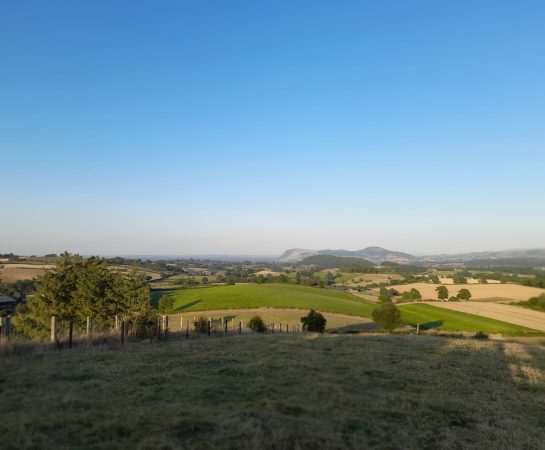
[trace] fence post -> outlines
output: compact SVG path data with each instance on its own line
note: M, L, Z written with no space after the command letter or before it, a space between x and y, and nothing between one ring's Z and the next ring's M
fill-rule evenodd
M228 330L228 324L226 320L224 323L224 333L227 334Z
M242 321L239 321L239 335L242 334Z
M279 333L282 333L282 325L280 322L279 327Z
M92 336L92 320L91 316L87 316L86 321L86 335L88 340L91 340Z
M186 325L186 340L189 336L189 322L187 322Z
M162 318L162 326L165 340L167 339L168 335L168 317L167 315L163 315Z
M9 340L11 336L12 327L11 326L11 315L9 315L6 317L5 330L6 340Z
M115 329L116 331L119 330L119 319L118 315L115 315Z
M418 336L419 332L419 323L417 323L416 329L416 333Z
M72 347L73 339L73 320L71 317L69 320L69 337L68 341L69 349L73 348Z
M121 332L120 337L122 346L124 344L125 326L125 321L123 320L121 320Z
M207 333L209 337L211 334L211 318L209 318L207 325Z
M56 316L51 316L51 322L50 329L51 327L50 334L50 339L51 343L57 343L57 325Z
M183 316L180 316L180 332L183 333Z

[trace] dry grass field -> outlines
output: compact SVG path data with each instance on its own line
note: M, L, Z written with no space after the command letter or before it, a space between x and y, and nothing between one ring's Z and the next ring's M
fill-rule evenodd
M531 287L512 284L480 284L472 285L462 284L460 285L446 285L450 295L456 295L461 288L469 289L472 295L472 300L507 301L517 301L526 300L531 297L538 296L545 293L545 289ZM416 283L412 284L394 286L394 288L400 292L408 291L412 288L418 289L422 295L423 299L437 299L437 295L435 288L439 285L426 283Z
M490 302L432 302L433 306L449 309L449 310L473 314L523 326L545 332L545 312L537 311L507 304Z
M282 275L282 272L279 272L267 270L263 270L255 273L256 276L262 275L263 276L271 275L272 276L277 276Z
M369 284L376 283L388 283L392 280L401 280L405 279L400 275L398 274L386 274L381 273L377 274L355 274L354 278L347 282L347 286L354 287L362 287Z
M0 281L8 283L12 283L19 280L30 280L44 274L48 270L54 269L56 266L53 264L39 264L17 263L11 264L2 264L2 268L0 268Z
M188 322L192 323L195 318L203 317L207 319L211 318L217 327L221 327L221 319L227 322L229 330L234 326L237 330L241 320L245 325L254 315L259 315L267 325L273 323L277 326L282 323L284 331L287 324L290 330L292 326L301 326L301 317L306 316L310 310L302 309L289 309L255 308L257 309L223 310L203 311L169 315L169 328L173 331L179 331L182 318L185 327ZM339 329L345 329L353 327L360 329L374 329L378 327L368 318L348 315L328 313L323 313L327 321L326 330Z
M114 347L75 348L71 351L38 351L25 354L3 355L0 359L0 403L4 412L0 425L3 449L37 448L134 449L315 449L543 449L545 389L545 345L540 340L532 344L504 341L484 341L416 336L278 335L261 336L204 337L170 342L147 342Z
M441 284L449 285L453 285L455 283L454 282L453 278L447 277L439 277ZM467 284L480 284L480 279L473 278L469 277L471 278L467 278ZM487 280L488 284L497 284L502 283L498 280L489 279Z

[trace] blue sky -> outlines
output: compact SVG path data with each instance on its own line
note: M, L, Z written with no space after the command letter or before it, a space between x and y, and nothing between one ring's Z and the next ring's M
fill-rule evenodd
M382 2L122 1L51 1L8 1L0 3L0 179L3 191L0 224L0 251L28 254L67 250L87 254L276 254L290 247L359 249L371 244L420 254L545 246L545 31L545 4L540 1L386 1Z

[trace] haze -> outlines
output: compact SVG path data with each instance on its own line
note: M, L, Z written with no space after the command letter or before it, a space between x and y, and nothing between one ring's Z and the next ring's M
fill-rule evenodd
M366 2L270 2L113 2L27 1L0 4L0 179L2 186L2 212L0 220L0 252L36 254L67 250L84 254L226 254L277 255L290 247L359 249L373 244L416 254L545 247L545 176L545 37L543 30L545 7L542 2Z

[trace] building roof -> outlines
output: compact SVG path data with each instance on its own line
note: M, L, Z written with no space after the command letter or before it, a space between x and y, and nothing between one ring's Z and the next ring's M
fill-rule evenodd
M0 293L0 304L7 303L16 303L16 300L4 294Z

